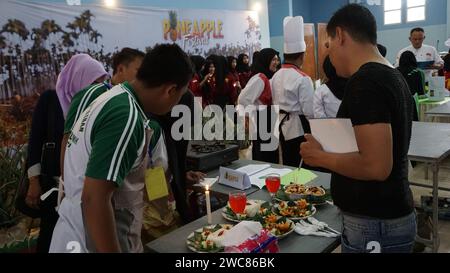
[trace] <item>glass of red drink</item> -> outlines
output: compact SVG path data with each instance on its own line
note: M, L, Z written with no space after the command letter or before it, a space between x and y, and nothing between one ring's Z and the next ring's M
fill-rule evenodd
M245 209L247 201L246 194L245 192L239 191L229 192L229 204L233 212L238 215L239 214L244 214Z
M271 196L271 200L273 203L273 199L278 190L279 190L281 182L281 179L279 174L270 174L266 176L265 181L266 187L269 192Z

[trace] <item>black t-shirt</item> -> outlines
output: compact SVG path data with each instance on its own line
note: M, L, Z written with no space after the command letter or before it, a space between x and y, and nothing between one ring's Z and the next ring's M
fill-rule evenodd
M407 215L413 211L413 200L408 179L408 153L411 135L413 108L413 100L407 84L399 71L388 66L377 63L366 63L350 79L346 87L346 92L337 115L338 118L350 118L354 126L369 124L390 123L392 128L393 156L393 170L386 181L362 181L346 177L333 173L331 181L332 196L335 203L343 212L357 215L382 219L390 219L399 218Z

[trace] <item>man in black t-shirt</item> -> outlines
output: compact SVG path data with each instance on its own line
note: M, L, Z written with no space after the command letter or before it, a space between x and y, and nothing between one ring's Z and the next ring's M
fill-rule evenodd
M311 135L306 136L307 142L301 145L301 154L307 164L316 167L322 167L332 171L331 191L334 202L342 211L344 228L342 238L342 252L366 252L374 250L384 252L411 252L416 233L416 220L414 212L412 195L408 180L408 160L407 156L411 135L413 103L407 84L401 74L385 59L380 54L377 48L377 34L375 18L366 7L351 3L336 12L327 25L329 54L339 76L349 79L341 106L336 117L352 119L359 152L344 154L335 154L324 152L321 146Z

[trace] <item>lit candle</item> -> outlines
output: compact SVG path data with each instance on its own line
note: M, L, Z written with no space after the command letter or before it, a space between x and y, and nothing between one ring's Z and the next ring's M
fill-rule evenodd
M212 223L211 207L210 198L209 186L207 185L206 184L206 189L205 194L206 200L207 214L208 224L211 225Z

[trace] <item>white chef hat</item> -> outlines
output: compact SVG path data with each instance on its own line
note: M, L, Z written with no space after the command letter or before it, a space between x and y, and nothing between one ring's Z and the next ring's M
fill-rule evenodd
M301 53L306 51L306 44L304 38L304 21L302 16L298 16L294 17L289 16L284 18L284 53L287 54Z

